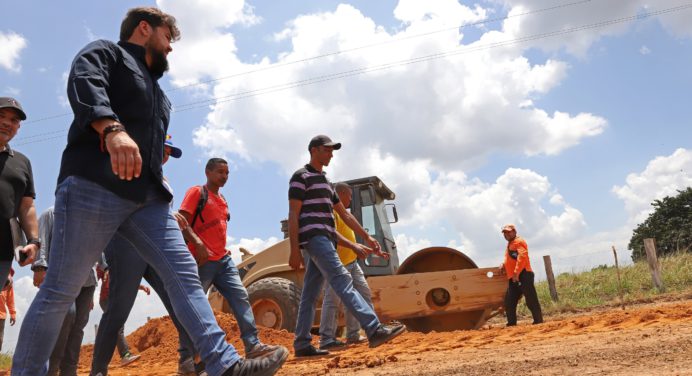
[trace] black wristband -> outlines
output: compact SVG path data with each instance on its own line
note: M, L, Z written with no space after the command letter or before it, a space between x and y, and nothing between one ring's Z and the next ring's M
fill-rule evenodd
M31 244L36 245L40 250L41 246L41 242L39 238L32 238L27 241L27 245Z
M108 134L113 133L122 132L126 132L126 128L122 125L117 123L113 123L113 124L106 126L103 130L100 136L100 147L102 152L106 152L106 138Z

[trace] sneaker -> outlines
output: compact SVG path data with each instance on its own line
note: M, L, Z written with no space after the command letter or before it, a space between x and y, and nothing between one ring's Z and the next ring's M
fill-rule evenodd
M346 343L337 339L335 339L335 340L326 344L320 345L319 348L321 350L335 349L340 348L346 346Z
M265 344L260 342L255 345L248 351L247 349L245 358L250 359L255 359L261 357L278 350L282 347L281 346L271 345Z
M348 344L357 344L365 342L367 339L368 338L364 336L360 336L356 338L348 338L346 342Z
M121 358L120 366L126 366L140 358L140 355L133 355L128 352Z
M192 358L188 358L178 364L178 369L176 375L177 376L197 376L198 374L195 369L195 365L193 360Z
M277 350L268 354L264 357L253 359L241 359L223 373L222 376L272 376L280 369L288 357L289 352L284 346L278 346Z
M396 337L405 331L406 327L401 324L396 325L388 326L381 325L377 328L375 332L369 339L369 347L374 348L379 346L386 342L387 342Z
M295 357L302 357L319 356L330 355L329 351L321 349L318 349L311 345L303 349L295 350Z

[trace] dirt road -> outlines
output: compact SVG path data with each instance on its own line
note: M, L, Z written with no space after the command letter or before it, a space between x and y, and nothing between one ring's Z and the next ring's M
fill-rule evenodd
M529 374L537 375L692 375L692 299L680 301L648 304L622 310L618 308L560 317L548 318L546 323L539 325L524 323L512 328L503 328L501 324L491 324L480 330L422 334L418 333L406 333L392 342L372 350L365 345L351 346L328 357L316 359L296 359L291 356L282 369L279 375L489 375ZM170 375L175 373L177 357L177 338L174 328L168 319L155 319L128 336L130 344L142 354L141 360L121 369L114 360L109 375ZM260 336L264 342L282 344L290 348L292 337L291 333L261 329ZM229 335L228 340L238 347L238 328L230 315L219 314L219 321ZM88 374L88 361L91 357L91 346L84 346L80 373Z

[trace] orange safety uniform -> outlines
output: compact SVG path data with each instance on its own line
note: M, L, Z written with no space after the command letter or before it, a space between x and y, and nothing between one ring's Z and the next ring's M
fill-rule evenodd
M4 288L0 293L0 319L5 320L7 317L7 313L6 308L9 312L9 314L12 319L16 319L16 314L14 294L13 285L8 288Z
M518 275L523 270L530 272L532 271L528 254L528 246L525 240L519 236L516 236L513 240L509 241L506 249L504 265L507 278L510 279L514 274Z

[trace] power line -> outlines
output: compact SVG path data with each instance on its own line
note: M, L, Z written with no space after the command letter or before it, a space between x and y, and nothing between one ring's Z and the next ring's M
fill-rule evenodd
M269 66L221 77L186 85L168 90L167 92L171 92L190 87L203 85L219 81L269 70L305 62L348 53L360 50L399 42L454 30L454 31L472 26L477 26L501 21L550 11L591 2L591 0L582 0L534 10L526 11L526 12L469 23L467 23L443 29L408 36L347 49L332 52L301 59L273 64Z
M301 59L281 63L273 64L269 66L235 74L203 81L166 90L166 93L174 92L186 88L203 85L232 78L251 74L305 62L348 53L360 50L374 47L427 36L473 26L477 26L525 16L537 14L577 5L588 3L593 0L581 0L572 2L560 4L554 6L528 11L521 13L479 21L433 31L390 40L342 50L332 52ZM25 124L30 124L63 117L71 116L73 113L64 113L30 120L23 122Z
M173 112L180 112L257 96L299 87L369 73L417 63L430 61L446 57L459 55L539 40L612 25L630 21L639 20L686 10L692 7L692 3L631 16L623 17L571 28L536 34L488 44L452 50L368 67L361 67L346 71L313 77L297 81L281 84L235 93L230 95L193 102L174 107ZM42 140L24 142L23 145L41 141Z
M237 100L308 85L389 69L395 67L434 60L446 57L464 54L539 40L607 26L630 21L637 20L670 13L692 8L692 3L665 9L644 14L629 16L566 29L543 33L482 45L432 54L369 67L362 67L346 71L309 78L302 80L241 92L225 96L208 99L177 106L174 112L179 112Z

